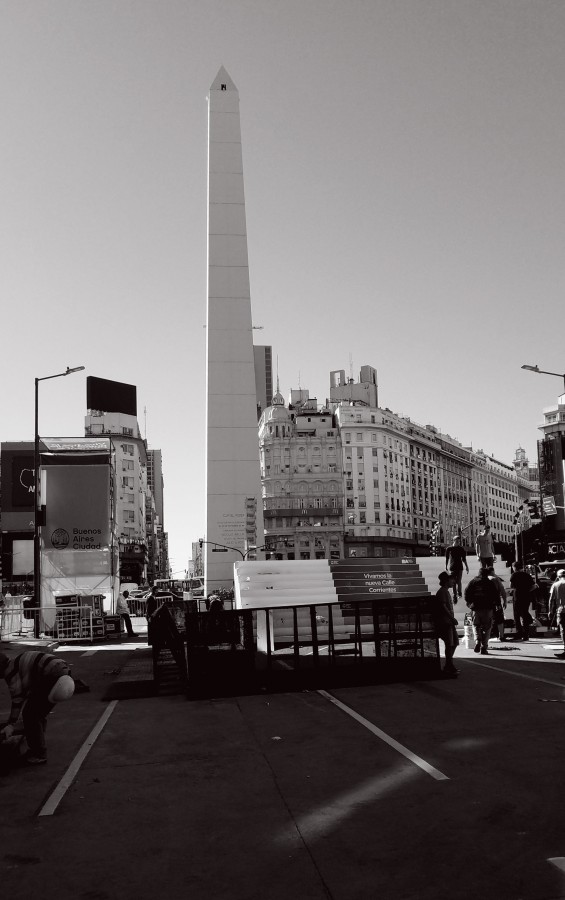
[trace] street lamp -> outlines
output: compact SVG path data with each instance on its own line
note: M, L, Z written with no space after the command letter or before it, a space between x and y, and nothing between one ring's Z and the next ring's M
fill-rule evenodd
M35 378L35 410L34 433L34 474L35 478L34 541L34 602L36 610L35 614L34 633L35 638L39 638L39 626L40 622L39 611L41 604L41 575L40 538L41 516L39 467L40 469L39 450L39 406L38 401L39 397L38 390L39 382L65 376L85 369L84 365L72 368L67 367L66 371L50 376Z
M551 372L539 369L537 365L536 366L526 365L521 366L522 369L534 372L538 374L546 374L562 378L564 382L564 391L565 389L565 374Z

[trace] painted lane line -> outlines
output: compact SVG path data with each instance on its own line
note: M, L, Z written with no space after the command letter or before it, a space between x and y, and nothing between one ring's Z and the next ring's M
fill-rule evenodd
M547 862L548 862L554 865L559 869L565 873L565 857L556 857L554 858L548 858Z
M59 804L75 778L81 766L113 712L118 702L119 701L115 700L110 702L67 769L61 780L38 813L38 816L44 816L53 815Z
M330 694L323 690L317 692L326 699L335 705L348 715L353 718L375 735L436 780L449 780L449 777L444 774L427 762L402 745L368 720Z
M538 677L516 672L488 664L482 663L477 660L466 659L465 661L483 668L488 669L505 674L512 675L517 677L540 682L563 689L565 689L565 683L561 682L561 683Z

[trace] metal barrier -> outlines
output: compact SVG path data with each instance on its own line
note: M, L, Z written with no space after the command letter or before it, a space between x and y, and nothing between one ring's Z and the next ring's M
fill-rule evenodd
M333 684L351 680L371 682L441 675L439 647L429 610L429 597L397 600L376 599L368 603L340 603L225 611L218 613L187 613L186 624L189 688L219 692L233 691L242 686L252 690L258 686L287 689L294 686Z
M128 597L127 599L130 612L132 616L142 617L146 617L146 608L147 602L146 598L134 598Z
M56 640L65 642L78 641L93 641L95 634L92 608L88 606L46 606L39 608L20 605L11 605L3 608L0 612L0 638L5 640L29 637L34 638L36 614L39 618L39 637L51 637Z
M34 629L33 614L30 621L24 614L28 611L23 609L23 602L19 601L0 608L0 640L8 640L15 637L33 636Z

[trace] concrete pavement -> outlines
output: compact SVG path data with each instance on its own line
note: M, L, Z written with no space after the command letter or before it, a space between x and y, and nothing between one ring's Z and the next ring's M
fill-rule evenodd
M58 648L92 689L57 707L48 724L49 764L38 769L19 769L0 779L0 876L3 894L13 900L47 892L61 900L149 900L165 895L171 900L252 900L300 898L347 900L429 900L481 898L540 900L565 896L565 845L560 786L564 741L565 667L552 657L558 640L536 640L492 647L488 658L461 646L455 656L462 675L456 680L441 680L187 701L182 693L115 701L105 700L114 684L135 670L142 673L150 651L142 643ZM42 815L56 791L62 792L54 810ZM7 708L6 691L0 688L0 720ZM77 768L72 765L85 747L89 749ZM105 721L95 739L91 736L104 717Z

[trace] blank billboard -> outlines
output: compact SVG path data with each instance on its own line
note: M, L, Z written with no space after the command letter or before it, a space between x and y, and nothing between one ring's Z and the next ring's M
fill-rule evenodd
M87 384L87 409L108 412L122 413L128 415L137 416L137 405L136 386L104 379L92 376L88 376L86 380Z

